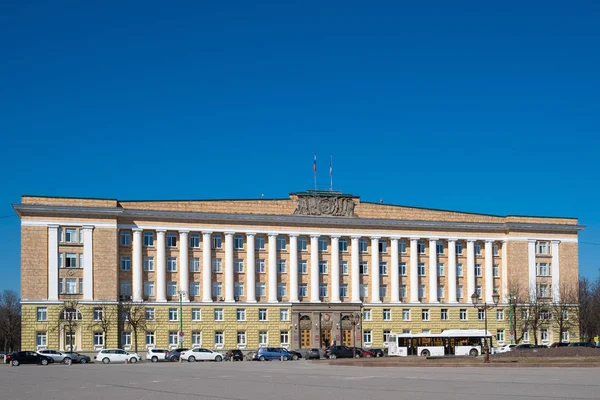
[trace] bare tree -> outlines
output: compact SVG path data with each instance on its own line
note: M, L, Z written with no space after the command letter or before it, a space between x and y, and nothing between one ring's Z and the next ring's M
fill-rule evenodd
M119 306L119 310L121 315L121 321L123 324L123 329L129 328L133 334L134 344L134 348L137 353L138 349L138 337L140 332L146 332L146 324L145 307L143 302L137 302L129 300L127 301L122 301Z
M99 307L95 307L94 312L94 316L92 324L89 325L89 328L95 331L99 329L103 332L104 336L105 346L108 340L109 334L114 328L118 326L118 312L117 307L110 303L106 302L100 305Z
M558 294L559 292L559 298L553 300L551 307L553 320L558 328L561 342L562 342L563 332L568 332L578 325L578 319L577 306L579 302L579 296L577 287L573 285L564 284L559 287Z
M511 305L509 315L510 321L514 332L515 342L519 344L528 328L529 324L529 309L528 311L529 293L519 283L518 279L510 279L507 285L508 299Z
M20 300L17 294L11 290L4 290L0 295L0 339L5 354L10 351L18 350L20 348L21 326L21 311Z
M578 315L580 331L580 340L585 341L590 341L600 333L600 278L593 282L586 278L581 278L579 281L579 311Z
M61 335L65 334L65 348L66 350L68 345L68 352L73 352L74 348L73 337L74 339L78 327L82 325L83 321L82 315L78 308L79 302L74 299L64 300L64 306L59 315L58 324L56 327ZM66 338L68 337L68 344Z

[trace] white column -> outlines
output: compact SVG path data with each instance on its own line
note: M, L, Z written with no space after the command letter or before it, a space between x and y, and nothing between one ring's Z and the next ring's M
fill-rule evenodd
M268 263L267 267L268 271L268 303L278 303L277 292L277 245L276 240L278 235L274 233L268 233Z
M298 250L297 243L298 235L296 234L289 235L290 241L290 253L289 290L289 296L290 302L299 302L298 293Z
M418 252L417 245L418 239L410 239L410 303L419 303L419 297L418 288L419 284L418 271Z
M456 272L456 239L448 239L448 259L447 282L447 303L457 303L456 290L457 283Z
M311 257L310 268L311 274L310 301L316 303L320 302L319 293L319 250L318 245L319 235L311 235Z
M531 300L535 300L537 297L537 275L535 259L536 255L535 253L536 251L535 246L536 248L536 240L528 240L528 266L529 284L529 288L528 298L531 298Z
M554 240L552 243L552 249L551 247L552 255L552 263L551 267L552 281L552 286L554 301L559 303L560 299L560 274L559 251L559 247L560 241Z
M502 243L502 296L504 303L508 302L509 296L508 290L507 267L508 269L507 262L507 243L508 243L505 239Z
M212 269L211 242L211 238L212 232L208 231L203 232L203 247L202 254L203 252L202 275L202 302L212 302L212 290L211 286L212 280Z
M355 303L360 302L360 289L359 266L359 241L360 237L354 236L351 239L351 302Z
M83 226L83 243L84 247L83 252L83 274L84 278L83 289L83 301L93 301L93 284L94 280L93 269L93 226Z
M331 278L330 276L331 284L331 302L336 303L340 303L339 289L340 285L339 254L339 236L331 236Z
M380 286L379 263L379 237L371 237L371 261L372 265L371 270L371 303L381 303L380 295L379 290Z
M437 290L438 283L437 270L437 249L436 245L437 243L437 239L430 239L429 242L429 303L438 303Z
M256 303L255 287L256 289L255 276L256 267L255 254L255 233L246 233L247 240L246 263L246 302L251 303Z
M156 280L156 302L166 302L166 253L165 230L157 230L157 239L156 243L157 247Z
M399 303L399 269L398 242L399 238L393 237L391 240L391 266L390 264L391 280L390 282L391 286L391 303Z
M48 300L53 301L57 301L59 292L58 289L58 225L49 225L48 228Z
M133 229L133 240L132 251L133 255L132 264L133 286L132 295L133 293L133 302L139 302L143 300L143 272L142 249L142 237L143 233L142 229Z
M233 232L225 232L225 302L231 303L235 302L234 289L234 271L233 248Z
M189 246L188 235L189 231L181 230L179 234L179 290L182 294L182 302L189 302L189 259L188 252Z
M474 240L468 240L467 243L467 292L465 297L467 301L471 301L471 296L475 291L475 269Z
M492 299L494 285L493 284L494 280L493 275L493 242L486 239L485 246L485 301L488 303L493 303L493 297Z

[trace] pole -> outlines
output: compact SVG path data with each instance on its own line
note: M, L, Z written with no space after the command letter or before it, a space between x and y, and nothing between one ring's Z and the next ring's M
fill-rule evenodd
M513 295L510 295L509 300L509 322L511 339L511 344L514 344L514 340L516 337L516 332L514 331L513 318L512 296Z
M332 173L332 155L330 155L330 192L334 190L333 189Z
M182 324L183 320L182 305L182 296L183 294L180 290L179 297L179 323L180 321L179 327L179 331L180 333L178 338L179 344L179 346L180 350L183 346L183 344L181 340L181 332L183 332L183 328Z
M484 310L485 330L484 334L485 346L485 363L489 363L490 362L489 353L489 348L487 335L488 331L487 316L487 312L488 308L487 303L484 303Z

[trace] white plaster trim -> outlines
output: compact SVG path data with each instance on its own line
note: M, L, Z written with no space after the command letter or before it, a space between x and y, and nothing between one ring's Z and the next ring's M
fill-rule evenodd
M67 220L54 220L50 221L44 220L21 220L21 226L50 226L54 225L59 226L76 226L102 228L110 228L117 229L117 222L113 223L92 221L79 221L75 220L71 221Z

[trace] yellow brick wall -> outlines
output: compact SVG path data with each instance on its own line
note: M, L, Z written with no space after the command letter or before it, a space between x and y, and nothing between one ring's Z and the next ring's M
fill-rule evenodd
M47 298L48 294L48 227L21 226L21 295L22 299L38 299Z

